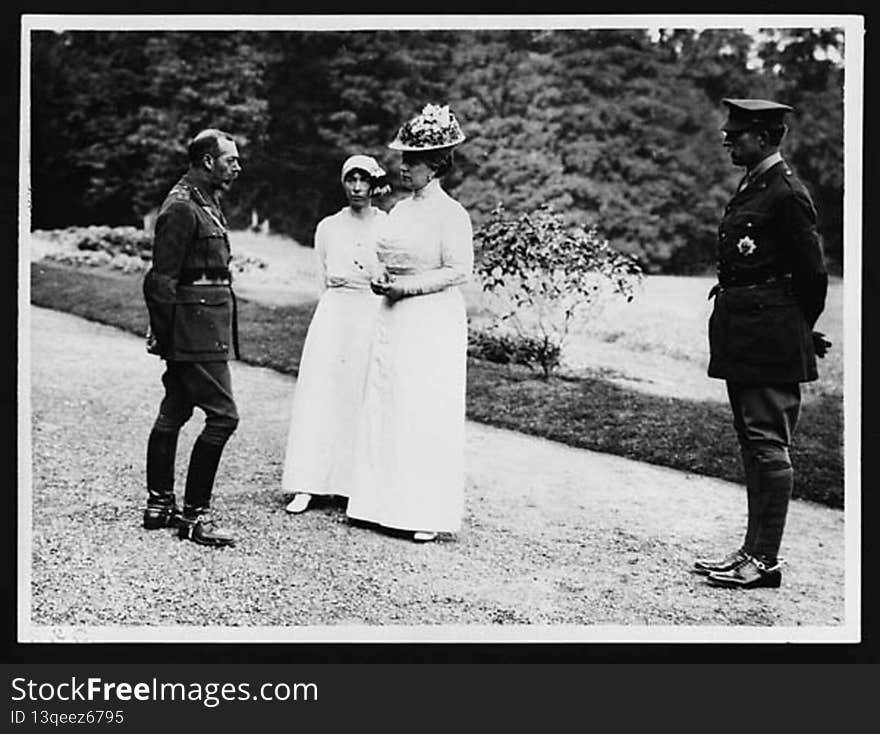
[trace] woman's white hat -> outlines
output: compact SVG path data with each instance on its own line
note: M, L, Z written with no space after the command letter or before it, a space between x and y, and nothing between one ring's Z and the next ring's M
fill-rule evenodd
M392 150L407 151L423 151L440 149L455 146L464 141L465 137L456 118L447 105L442 106L427 104L419 114L404 124L399 130L396 137L388 146Z
M364 171L373 178L379 178L387 174L386 172L372 156L360 154L350 156L343 164L341 171L341 180L344 180L347 174L351 171L355 169Z

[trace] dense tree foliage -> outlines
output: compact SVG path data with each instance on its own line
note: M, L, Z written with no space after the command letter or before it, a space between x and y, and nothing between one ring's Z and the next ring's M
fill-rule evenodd
M754 37L736 29L665 29L658 36L634 29L620 30L273 32L39 32L32 34L31 99L32 220L35 227L46 228L76 224L135 224L156 205L185 166L185 142L200 127L221 126L238 136L246 170L226 203L236 226L248 224L254 211L275 229L309 243L317 220L343 204L338 178L340 160L355 151L373 154L394 174L398 157L385 147L400 123L428 102L451 104L469 140L457 152L457 166L446 183L480 225L500 202L514 215L550 205L571 224L597 229L617 248L637 256L646 272L700 272L712 265L718 216L738 177L719 143L723 97L770 97L797 107L783 151L815 196L828 255L842 260L843 120L843 33L834 30L786 29Z
M157 205L186 166L185 143L198 130L209 125L234 131L245 149L265 146L268 117L262 75L270 54L253 34L205 33L80 32L76 33L36 33L32 39L33 61L31 106L33 225L42 228L71 224L138 224L142 215Z

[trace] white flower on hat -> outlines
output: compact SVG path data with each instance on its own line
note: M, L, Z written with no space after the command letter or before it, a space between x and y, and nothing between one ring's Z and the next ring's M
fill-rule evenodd
M421 113L423 119L430 120L443 129L451 124L449 105L438 106L438 105L426 104Z

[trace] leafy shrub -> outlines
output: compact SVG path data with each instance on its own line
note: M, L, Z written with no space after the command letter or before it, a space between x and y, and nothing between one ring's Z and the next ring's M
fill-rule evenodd
M635 258L612 249L607 241L600 237L596 229L565 225L564 220L547 205L532 213L511 218L500 204L493 212L490 220L474 233L479 255L475 264L475 272L482 282L483 290L493 295L495 302L493 327L497 336L505 325L510 339L514 333L531 360L541 366L546 379L559 364L561 353L574 316L587 308L597 307L608 297L621 296L631 301L642 273Z
M514 333L505 333L496 328L488 329L469 329L468 342L468 354L475 358L499 364L517 364L540 369L547 374L558 366L561 358L561 348L548 339Z

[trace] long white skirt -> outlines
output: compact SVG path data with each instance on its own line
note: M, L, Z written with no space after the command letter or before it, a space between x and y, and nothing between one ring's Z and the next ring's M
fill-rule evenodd
M354 443L363 396L367 362L378 309L382 299L368 290L330 288L322 295L310 324L304 344L294 396L282 477L282 490L289 492L302 491L320 495L349 495Z
M352 492L347 511L349 517L399 529L417 531L454 532L460 528L464 504L464 434L467 328L464 300L457 287L443 292L381 303L370 357L352 475Z

